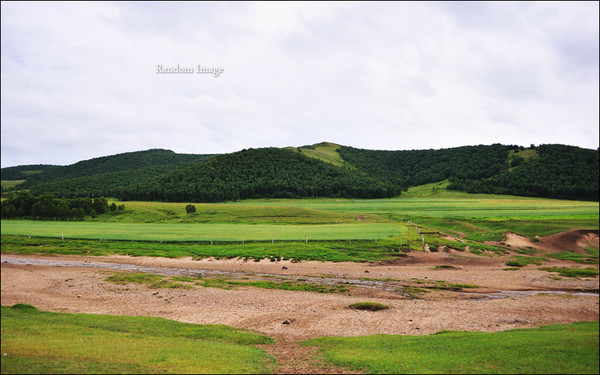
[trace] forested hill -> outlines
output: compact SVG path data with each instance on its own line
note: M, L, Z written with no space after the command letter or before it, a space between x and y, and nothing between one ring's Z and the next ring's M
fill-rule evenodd
M490 146L470 146L438 150L384 151L364 150L342 146L338 150L343 159L359 169L403 187L413 186L450 179L451 183L447 189L478 193L507 194L568 199L599 200L599 151L564 145L543 145L528 148L495 144Z
M169 165L177 167L193 162L198 161L208 155L184 154L178 154L170 150L158 149L150 149L152 150L125 153L86 160L67 166L48 169L43 173L35 174L29 177L23 187L31 186L44 183L81 177L86 177L98 174L107 173L111 173L135 170L162 165ZM1 179L5 179L3 175Z
M507 146L498 144L460 147L436 150L385 151L361 149L324 142L315 145L299 147L250 149L223 155L185 155L166 150L151 150L104 157L83 161L66 167L41 165L2 168L3 187L5 180L21 180L6 185L11 187L2 191L5 195L11 191L28 189L34 194L52 194L62 197L94 197L103 196L124 199L209 202L254 198L281 197L336 197L373 198L397 196L408 187L445 180L451 181L448 188L467 192L506 194L572 199L599 200L599 151L561 145L542 145L535 147Z
M205 202L258 198L289 198L318 197L377 198L392 197L400 194L400 188L386 181L370 176L364 172L339 167L301 154L288 149L264 148L244 150L225 155L149 180L125 190L121 193L120 198L128 200L200 201Z
M114 196L119 191L129 186L154 177L165 174L194 163L209 159L215 155L179 154L169 150L155 149L144 151L132 152L90 159L66 166L59 166L37 165L2 168L2 180L25 180L11 190L21 190L28 189L34 194L51 194L61 197L89 197Z

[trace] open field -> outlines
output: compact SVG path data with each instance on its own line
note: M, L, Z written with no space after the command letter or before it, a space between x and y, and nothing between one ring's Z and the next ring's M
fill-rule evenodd
M349 224L311 225L300 224L296 225L253 224L209 224L153 223L143 224L139 223L79 222L14 220L4 220L2 224L2 234L43 237L59 237L90 239L134 240L157 241L254 241L293 240L297 241L316 240L372 240L401 235L405 233L405 227L389 223L376 224L370 223Z
M275 361L263 351L272 343L271 338L224 326L195 325L170 321L159 318L55 313L40 311L25 304L13 307L2 306L2 353L11 353L2 359L2 373L157 373L271 373L274 369ZM426 336L404 336L382 335L350 338L330 337L308 340L303 345L317 347L325 358L338 366L338 370L352 369L372 373L568 373L598 373L598 321L489 333L448 331ZM518 358L511 354L518 349L522 355ZM432 349L437 353L433 359L429 354Z
M189 215L185 211L186 203L124 202L126 211L115 214L107 214L81 222L3 220L1 233L45 237L162 241L252 241L393 240L396 247L407 245L415 249L424 247L419 233L423 233L425 242L438 244L438 233L481 243L492 241L502 242L506 232L514 232L535 241L537 236L545 236L575 228L598 231L599 203L494 195L469 194L444 190L445 183L437 183L411 189L400 198L368 200L334 199L270 200L253 200L220 204L196 204L197 212ZM419 226L419 231L413 232L413 225ZM469 242L471 248L477 245Z
M453 356L456 366L479 368L483 360L494 365L488 372L503 373L519 366L525 371L544 372L548 363L514 355L521 345L529 345L532 357L547 358L565 346L577 354L567 356L578 363L570 372L594 373L593 363L597 363L597 343L594 339L595 326L585 328L572 339L558 333L547 340L554 341L554 346L538 345L544 334L520 336L518 348L498 347L498 341L506 342L503 337L479 335L476 347L470 351L457 351L453 345L470 337L468 333L427 336L419 342L415 335L428 335L443 331L497 332L517 328L532 328L550 324L598 320L598 275L564 277L542 268L590 268L570 261L549 258L538 265L530 264L515 271L507 271L504 264L511 256L467 256L457 253L434 253L410 252L407 256L393 263L300 262L276 261L245 262L241 260L229 260L111 256L30 256L2 255L2 305L26 303L48 311L60 312L162 317L188 323L205 324L220 324L257 331L274 339L274 343L259 346L270 356L275 357L274 373L332 373L349 372L349 368L333 366L329 360L368 372L396 373L433 371L429 365L434 364L435 372L454 372L434 361L440 351ZM317 353L318 347L305 347L300 344L303 340L330 336L347 337L369 336L384 333L396 345L386 341L369 345L359 344L365 354L361 363L352 363L343 358L346 345L353 345L354 340L337 339L337 348L330 348L326 340L317 344L327 348L325 360ZM360 311L349 306L364 302L384 304L390 308L378 311ZM411 357L408 370L394 361L398 350ZM145 336L123 330L126 340L141 340L134 347L144 344ZM42 357L38 359L42 366L63 366ZM387 348L373 359L373 351L387 344ZM2 338L3 350L11 356L14 349L5 349L4 344L12 341ZM576 327L568 327L566 335L581 330ZM103 370L119 365L116 361L108 364ZM3 336L9 326L3 322ZM142 273L131 267L142 267ZM364 342L377 339L364 337ZM141 354L152 359L154 354ZM406 346L398 343L406 339ZM115 372L125 371L121 366Z
M306 344L319 346L326 358L338 365L375 373L455 373L470 374L493 373L554 373L569 374L598 373L598 321L565 325L555 325L532 329L521 329L492 333L470 332L442 332L429 336L395 336L381 335L351 338L324 338L309 340Z
M2 220L2 306L26 303L51 312L163 317L185 323L225 325L255 331L274 340L271 344L235 343L220 351L225 359L240 350L252 359L250 367L237 367L236 361L216 365L207 372L341 373L464 372L490 373L531 372L598 373L598 203L503 196L465 194L442 190L444 184L432 184L409 190L402 198L374 200L323 199L242 201L220 204L196 204L197 214L185 214L185 203L125 202L125 211L79 222ZM98 322L109 318L60 315L61 325L26 330L21 343L12 330L20 320L60 316L32 310L15 310L7 321L4 312L13 310L3 307L2 351L13 352L17 346L32 351L2 358L2 373L66 369L70 372L142 372L155 363L166 371L185 372L170 362L182 354L175 349L159 353L143 351L166 340L177 348L189 337L158 337L130 331L115 320L109 333ZM79 355L70 343L87 339L91 331L100 340L95 347L118 346L110 340L123 341L143 352L136 360L123 365L123 356L105 351L78 364ZM31 343L39 333L54 336L60 356L50 357L44 345ZM590 321L595 323L509 332L503 330ZM351 308L357 304L389 307L378 311L364 311ZM138 320L135 326L147 332L155 323ZM216 348L226 343L208 340ZM425 336L448 330L464 331ZM203 353L194 354L202 364Z
M166 373L270 373L274 361L252 345L272 343L271 338L246 331L224 326L202 326L149 317L130 317L86 314L64 314L40 311L28 305L16 305L16 307L2 306L2 352L10 354L2 358L2 373Z

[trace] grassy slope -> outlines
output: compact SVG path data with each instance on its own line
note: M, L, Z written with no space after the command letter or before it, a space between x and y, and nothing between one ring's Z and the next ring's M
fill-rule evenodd
M302 147L298 149L301 153L307 156L321 160L332 164L337 166L353 168L352 165L345 161L337 151L341 146L336 144L327 142L323 142L309 147Z
M260 350L250 345L270 343L270 338L243 330L224 326L206 326L176 322L160 318L115 316L84 314L67 314L38 311L25 305L20 307L2 306L2 353L8 353L1 358L2 373L207 373L269 373L273 361Z
M532 329L519 329L493 333L471 332L445 332L434 335L420 336L377 335L364 337L344 338L334 337L309 340L306 344L320 346L325 358L339 366L348 366L357 370L364 370L368 373L564 373L597 374L599 356L598 321L563 325L555 325Z
M14 187L21 184L25 182L25 180L1 180L1 186L6 189Z

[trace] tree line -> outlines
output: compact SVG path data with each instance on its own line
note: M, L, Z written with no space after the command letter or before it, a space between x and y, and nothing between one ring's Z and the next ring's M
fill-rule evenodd
M58 198L53 195L43 195L35 196L28 192L21 192L13 195L0 203L2 219L22 218L33 219L76 220L83 220L87 216L95 217L108 212L113 213L117 213L123 211L125 207L124 204L118 205L115 203L109 204L105 198Z

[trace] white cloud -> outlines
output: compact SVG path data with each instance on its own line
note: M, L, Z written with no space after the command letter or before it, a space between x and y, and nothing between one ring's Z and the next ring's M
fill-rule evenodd
M187 153L211 153L230 152L249 147L301 145L327 140L357 147L377 149L439 148L484 143L528 144L561 143L598 148L598 3L572 3L448 3L410 2L388 3L287 2L229 3L214 2L80 3L2 3L2 166L30 163L67 164L96 156L159 147ZM217 78L201 74L156 74L156 64L190 66L222 66L226 71Z

